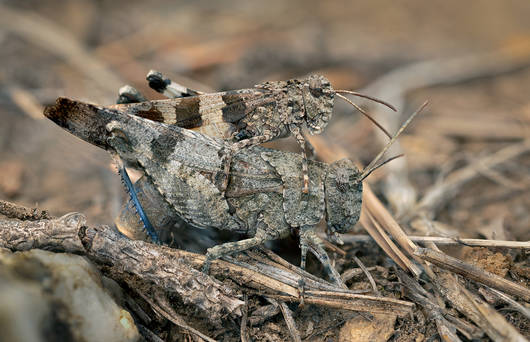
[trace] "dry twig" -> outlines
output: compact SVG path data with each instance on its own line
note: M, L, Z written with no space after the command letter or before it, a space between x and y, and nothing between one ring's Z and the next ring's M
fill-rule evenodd
M268 299L271 300L273 304L274 303L278 304L283 316L293 341L297 342L301 342L301 338L292 315L291 311L284 302L280 301L281 302L278 302L273 299Z
M78 229L86 223L84 215L77 213L71 213L57 219L33 221L5 220L0 220L0 247L7 248L14 251L24 251L36 248L60 252L66 252L79 254L83 254L85 251L78 236Z
M35 220L50 219L52 218L47 211L34 208L29 208L12 203L4 200L0 200L0 215L3 215L9 218L16 218L22 220Z
M530 320L530 309L524 306L517 302L507 295L502 292L497 290L493 288L487 288L487 291L493 294L498 298L505 302L509 305L515 310L519 312L523 315L528 319Z
M436 322L438 333L444 342L457 342L461 341L456 334L456 327L450 322L445 319L443 315L443 310L440 306L436 304L431 295L420 286L417 281L413 279L400 270L397 270L397 274L401 281L408 290L408 296L424 309L425 313Z
M373 291L376 296L380 296L381 295L374 280L372 276L368 270L359 258L355 256L353 256L353 258L367 277L372 287Z
M147 295L143 293L138 292L141 297L157 312L162 316L174 324L191 333L201 338L206 341L211 342L216 342L215 340L209 337L192 327L188 325L182 317L175 312L169 303L168 304L164 293L159 293L159 291L155 291L156 303Z
M206 256L189 252L150 244L143 241L130 240L109 227L103 226L92 228L81 226L79 233L86 255L97 263L114 279L134 284L140 282L152 283L169 293L178 293L185 303L195 305L213 321L218 320L226 313L237 316L241 314L240 309L243 304L241 300L235 298L231 289L192 267L201 268ZM80 252L79 241L74 238L83 221L75 220L76 224L57 227L48 220L33 222L6 221L0 221L0 246L16 250L26 250L30 248L38 248ZM342 289L321 280L317 281L311 277L303 278L308 289L304 302L341 309L370 312L407 314L413 308L412 303L395 299L360 295L352 291ZM298 274L277 268L275 274L280 280L266 275L264 270L271 265L260 264L260 271L245 267L220 260L212 262L211 275L228 277L240 285L256 289L264 294L285 301L300 302L298 285L301 278Z
M501 315L495 315L495 323L493 326L488 318L484 316L484 312L478 310L473 302L483 302L480 298L469 293L465 287L460 284L454 275L444 270L440 270L433 279L433 283L438 291L443 295L450 304L478 326L494 341L505 341L505 335L503 330L515 331L516 337L518 333Z
M212 321L220 322L221 318L227 313L233 316L241 316L241 306L245 303L237 298L234 290L201 272L193 268L184 260L177 255L171 253L172 249L154 245L141 241L130 240L109 227L103 226L95 228L82 227L78 233L89 258L98 264L113 278L134 284L140 281L154 284L166 292L179 294L185 304L194 305L198 308Z
M247 330L248 320L248 299L246 294L244 294L244 301L245 303L242 309L242 316L240 328L240 337L242 342L248 342L248 334Z
M484 270L480 268L449 256L441 252L426 248L419 248L415 254L423 259L432 263L441 268L446 269L478 282L486 285L490 287L498 289L507 293L521 298L526 301L530 301L530 290L525 287Z
M409 236L410 240L416 243L423 243L432 242L438 245L457 245L475 247L505 248L520 249L530 249L530 241L512 241L498 240L476 239L453 238L449 237L423 236ZM366 243L375 242L371 236L367 235L358 235L346 234L341 237L345 243Z

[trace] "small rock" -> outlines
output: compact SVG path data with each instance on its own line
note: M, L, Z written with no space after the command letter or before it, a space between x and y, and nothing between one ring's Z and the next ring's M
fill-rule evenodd
M104 288L101 273L83 257L64 253L54 253L36 249L25 252L11 253L0 253L0 279L5 278L8 283L7 287L9 291L2 291L0 314L0 331L12 331L10 341L48 341L52 335L52 340L89 341L116 341L131 342L139 340L139 334L132 317L129 312L117 305L108 291Z
M374 314L372 320L370 321L359 315L350 320L344 324L340 331L339 338L339 342L348 342L352 341L361 342L367 341L368 342L383 342L388 340L394 332L394 326L396 319L396 315L390 314Z

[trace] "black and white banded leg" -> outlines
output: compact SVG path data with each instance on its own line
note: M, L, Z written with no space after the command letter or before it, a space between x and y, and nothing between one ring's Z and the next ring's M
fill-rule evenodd
M156 91L171 99L174 98L185 97L199 95L203 94L202 92L191 89L172 81L164 76L160 71L150 70L146 78L151 88Z

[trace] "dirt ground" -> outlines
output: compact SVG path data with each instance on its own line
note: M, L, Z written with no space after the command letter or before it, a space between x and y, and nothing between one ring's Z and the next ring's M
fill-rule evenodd
M108 154L68 134L43 117L42 108L63 96L103 105L114 104L121 85L132 84L150 99L164 98L149 88L144 77L150 69L159 70L188 87L206 91L246 88L267 80L289 79L315 72L327 76L335 89L361 90L397 105L398 114L373 106L368 107L380 123L394 133L407 115L428 99L428 107L402 136L399 147L406 156L381 168L367 180L380 200L386 205L410 235L530 241L530 80L530 4L527 0L489 1L350 1L165 1L3 1L0 10L0 199L47 210L55 216L77 211L86 215L90 225L111 224L126 196ZM373 124L337 100L332 121L321 137L311 138L319 159L329 162L348 155L366 166L385 143ZM528 287L529 279L528 249L443 247L446 253ZM355 319L367 323L352 313L314 307L306 308L291 307L302 339L316 341L343 341L354 339ZM343 245L345 251L360 258L370 269L383 295L408 299L389 257L373 243ZM377 335L373 340L408 341L440 341L435 322L419 308L410 316L400 317L386 328L373 316L364 331L376 326L389 332ZM284 340L291 338L281 315L248 329L253 341ZM195 319L188 311L190 324L217 340L239 340L239 322L231 322L222 330ZM489 301L525 338L530 337L529 319L500 301ZM406 218L437 189L444 193L424 211L430 225ZM360 273L346 283L351 289L370 288L369 282ZM297 152L296 141L290 138L267 146ZM181 330L159 334L168 340L187 340L193 338ZM264 299L256 295L250 297L250 308L266 305ZM297 242L293 239L276 247L280 254ZM354 263L338 259L337 267L344 272ZM366 235L360 223L351 232ZM466 283L469 288L478 291L476 283ZM476 340L490 340L486 334Z

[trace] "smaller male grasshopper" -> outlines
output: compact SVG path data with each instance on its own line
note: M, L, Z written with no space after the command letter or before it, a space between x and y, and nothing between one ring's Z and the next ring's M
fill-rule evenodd
M150 86L157 91L171 98L170 100L147 101L138 91L128 85L120 89L119 105L111 107L129 114L160 122L198 131L210 136L236 141L225 147L221 153L225 155L223 166L226 175L222 178L221 189L226 189L229 180L228 173L232 157L245 147L257 145L268 141L293 135L300 145L303 157L302 162L303 192L308 193L309 179L307 168L306 146L313 150L303 133L304 125L311 134L320 134L327 125L332 115L335 95L351 104L379 127L390 139L390 134L357 105L341 94L350 94L366 98L385 105L395 111L394 107L381 100L349 90L334 90L329 82L324 76L310 75L305 78L261 83L252 88L205 94L182 86L166 78L159 72L151 71L146 75Z
M350 160L344 159L331 164L310 161L308 167L310 179L308 192L302 192L300 170L303 159L299 154L277 151L255 146L245 149L236 155L230 169L230 182L226 191L220 189L217 179L223 175L222 159L218 153L227 145L225 141L175 126L170 126L126 114L120 111L61 98L54 105L45 109L45 116L78 137L104 149L142 170L160 196L168 204L170 209L189 224L201 228L213 227L247 234L249 238L216 246L208 249L205 270L209 267L211 260L245 250L271 240L280 239L294 232L299 235L301 251L301 268L305 267L307 250L311 251L323 265L333 281L343 286L340 276L332 266L315 231L316 226L321 220L326 219L328 234L334 236L348 231L359 219L362 197L362 182L371 172L384 163L379 163L383 155L423 106L410 117L381 152L364 170L360 171Z

